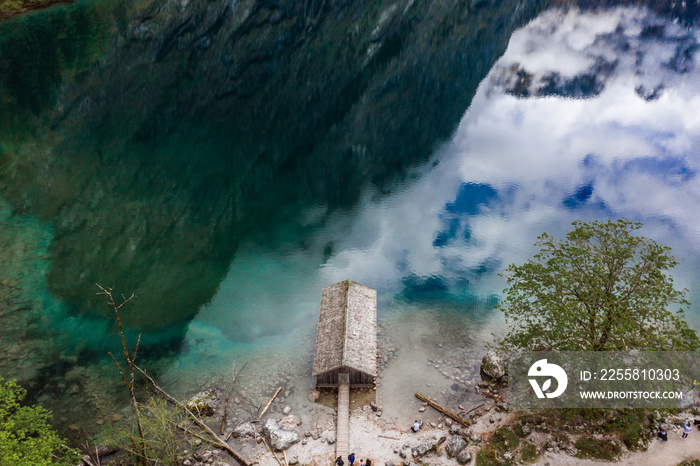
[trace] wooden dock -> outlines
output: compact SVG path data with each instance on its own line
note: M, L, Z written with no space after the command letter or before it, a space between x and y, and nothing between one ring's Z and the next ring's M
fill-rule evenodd
M324 288L322 293L312 374L315 387L338 387L338 399L336 435L336 457L340 456L345 462L349 453L349 407L350 387L374 387L378 373L377 360L377 325L376 321L377 307L376 290L350 280L346 280Z
M341 456L345 462L349 453L349 383L343 383L338 386L338 401L337 416L336 439L336 457Z

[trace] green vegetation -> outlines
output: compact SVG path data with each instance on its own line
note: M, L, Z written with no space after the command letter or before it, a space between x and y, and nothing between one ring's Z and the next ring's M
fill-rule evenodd
M536 461L545 449L552 447L562 451L576 448L576 457L605 460L615 460L623 452L623 445L629 450L638 450L646 447L655 434L655 428L662 413L640 409L558 409L554 410L520 411L510 429L504 427L496 431L484 447L477 454L477 464L483 466L512 464L519 459L524 463L531 463ZM527 439L531 432L545 433L550 434L543 444L535 444L532 439Z
M529 434L525 432L522 423L518 423L513 426L513 431L518 437L523 438L525 437Z
M638 450L644 443L645 434L648 430L645 426L646 412L642 409L626 409L617 411L617 415L609 419L601 426L601 430L611 434L615 433L624 444L627 449L632 450Z
M536 446L532 444L527 444L529 445L524 446L521 452L522 461L526 463L533 462L539 458L540 452Z
M74 465L79 457L78 453L64 446L65 441L60 438L49 422L51 415L49 411L39 406L22 406L22 402L26 396L27 392L13 381L6 381L0 376L0 466L53 466Z
M621 453L621 447L608 439L598 439L590 435L585 435L576 440L575 445L578 451L576 456L582 458L598 459L611 461L617 459Z
M147 461L151 464L162 464L168 466L176 466L180 464L178 458L186 455L185 450L192 451L191 438L176 426L185 427L189 430L199 432L188 419L184 412L172 406L168 405L166 401L160 398L151 398L148 402L140 406L141 413L140 421L143 432ZM94 443L127 450L137 461L140 455L141 447L135 445L134 441L139 435L136 420L132 417L123 420L112 426L107 427L94 439Z
M550 444L561 449L569 447L572 441L578 451L577 456L602 459L617 455L621 449L620 442L629 450L638 450L646 447L655 433L654 428L658 419L656 411L648 412L643 409L570 409L542 410L520 413L512 430L521 437L527 437L526 433L531 431L552 432ZM595 452L599 442L598 438L604 438L605 445L600 448L600 456ZM522 454L524 461L526 455L535 452L526 453L523 447Z
M476 462L477 466L505 465L512 464L516 456L514 453L517 449L520 443L518 436L512 431L506 427L502 427L497 430L489 440L484 448L478 451L476 457Z
M496 446L504 451L517 448L519 445L519 438L510 430L506 428L500 428L493 434L492 440Z
M504 274L508 281L506 297L499 307L505 315L509 333L495 343L500 350L559 351L681 350L699 350L700 342L697 333L689 328L683 317L683 307L690 305L685 298L687 290L677 290L668 271L678 265L669 248L634 233L643 226L620 218L616 221L575 222L562 242L544 234L538 238L539 253L523 265L511 265ZM641 409L557 409L522 413L514 430L515 434L524 439L530 431L552 433L550 443L560 448L569 448L573 442L579 457L608 460L617 459L624 447L631 451L646 448L658 421L658 412ZM531 461L538 449L530 447L520 453L524 461ZM490 447L481 456L485 459L497 459L497 449Z
M477 452L476 457L476 466L489 466L496 465L500 464L496 455L496 452L492 450L482 449Z
M506 317L508 333L496 343L503 350L560 351L610 351L631 349L682 350L696 350L700 348L700 339L684 320L682 307L689 304L685 297L687 290L674 289L673 278L665 273L677 264L668 247L634 233L643 225L622 219L615 221L573 222L574 229L568 232L564 241L557 241L545 233L538 238L539 253L523 265L510 265L504 274L508 282L506 297L499 307ZM675 312L668 308L679 306Z

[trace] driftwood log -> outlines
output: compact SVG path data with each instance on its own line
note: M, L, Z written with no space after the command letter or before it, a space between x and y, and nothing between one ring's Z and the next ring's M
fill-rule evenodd
M281 391L283 387L279 387L262 411L258 416L257 421L260 421L262 417L276 398Z
M484 396L492 399L496 401L497 402L503 402L502 396L492 394L488 392L484 391L480 391L479 393Z
M436 402L422 394L416 391L415 396L422 401L426 402L427 404L443 414L447 416L456 422L466 427L470 426L470 421L459 416L455 413L442 406Z
M261 436L262 439L265 444L268 448L270 452L279 465L280 466L285 466L282 462L277 456L272 448L265 438L264 436Z
M463 415L466 415L482 407L486 403L482 403L477 406L472 408L467 411L464 411L464 409L460 404L460 409L463 409L457 414L461 416Z

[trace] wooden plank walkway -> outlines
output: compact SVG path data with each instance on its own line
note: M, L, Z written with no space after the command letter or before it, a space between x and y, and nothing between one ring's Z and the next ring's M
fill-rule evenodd
M338 387L338 400L337 419L336 442L336 457L341 456L343 461L347 461L347 457L349 453L349 383L341 383Z

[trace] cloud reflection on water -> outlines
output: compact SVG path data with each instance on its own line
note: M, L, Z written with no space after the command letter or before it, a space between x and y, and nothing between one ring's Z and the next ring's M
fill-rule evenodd
M351 212L338 212L304 239L305 249L271 255L255 243L241 250L219 292L196 320L216 322L229 306L236 306L235 319L263 336L289 329L273 317L283 306L287 321L302 326L314 320L320 288L348 277L380 289L380 301L389 306L396 295L408 299L479 300L488 307L505 284L496 274L509 263L522 263L533 254L532 244L543 231L561 237L573 221L625 217L644 222L644 234L673 247L677 257L688 259L677 268L677 285L691 289L691 300L699 301L697 265L700 260L700 183L698 179L700 138L700 70L696 64L699 30L683 28L640 9L623 8L597 13L551 10L514 34L505 54L483 82L452 140L437 150L433 161L418 178L401 186L396 193L383 197L369 191ZM241 289L235 279L249 273L256 259L268 284L278 281L286 284L275 288L276 302L259 299L266 289ZM700 324L698 303L691 313L690 324ZM273 309L261 311L266 302Z
M368 200L358 212L356 222L340 244L342 251L328 262L322 272L328 282L350 276L395 288L410 275L439 280L458 293L465 276L472 285L471 291L483 296L499 292L503 284L494 274L506 264L525 261L532 253L532 244L543 231L562 237L572 221L624 217L644 222L645 234L673 247L677 256L688 260L678 268L678 282L692 291L698 289L695 268L700 250L700 183L697 178L700 143L700 69L696 66L698 30L684 28L639 9L620 9L598 13L549 11L513 35L507 51L483 82L452 141L441 150L440 165L403 192L377 203ZM584 98L566 98L567 86L561 85L560 95L537 97L538 80L557 74L560 83L570 83L602 62L613 64L595 77L603 89ZM526 98L512 90L519 69L531 76ZM365 239L375 238L370 247L354 248L359 237ZM685 53L683 68L673 61L679 53ZM660 94L650 99L643 89L658 89Z

